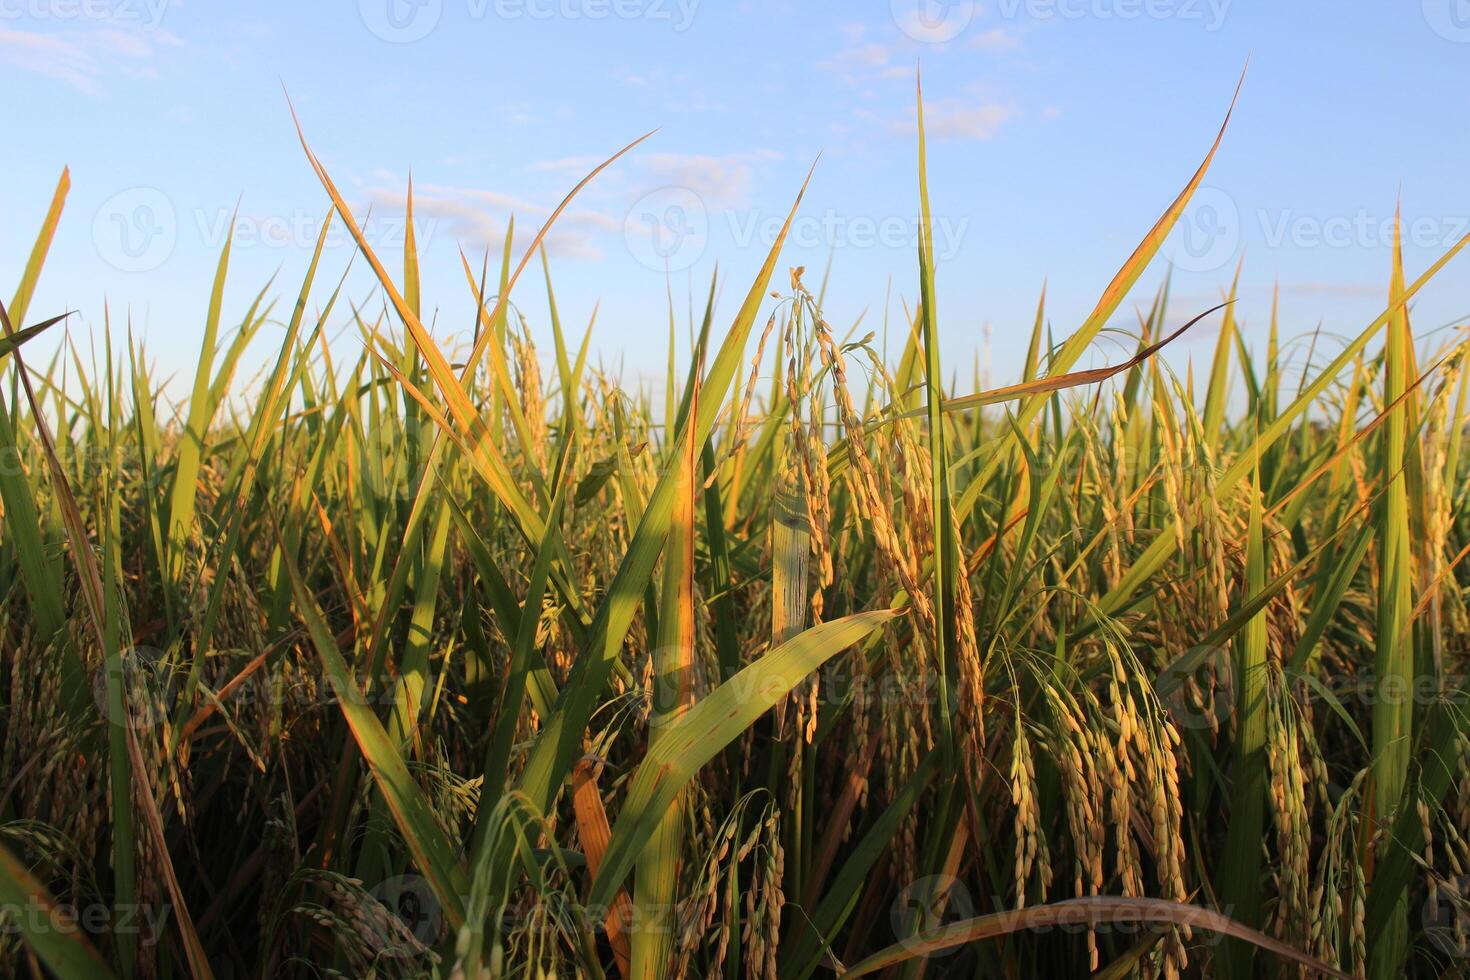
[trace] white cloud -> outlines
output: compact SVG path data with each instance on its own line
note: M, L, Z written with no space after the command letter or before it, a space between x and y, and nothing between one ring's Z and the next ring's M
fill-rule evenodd
M1014 50L1021 46L1021 39L1015 32L1002 28L993 28L979 33L969 40L966 46L973 49L987 51L995 51Z
M973 11L967 12L963 6L955 10L957 19L941 18L931 22L920 16L916 10L908 11L898 22L899 29L907 36L921 43L939 45L954 39L968 24Z
M821 64L822 67L842 67L851 65L860 67L879 68L886 66L895 52L891 46L875 42L869 42L843 51L828 61Z
M932 138L962 140L989 140L1005 125L1019 116L1019 111L1014 104L988 101L977 97L969 99L951 98L926 101L924 109L926 135ZM906 119L888 123L891 131L907 135L916 132L916 113L911 110Z
M893 70L892 60L898 53L898 45L874 42L856 43L817 63L819 69L837 74L846 84L855 85L873 73L885 74Z
M113 75L148 78L156 77L155 61L160 47L181 48L183 41L168 31L157 29L126 28L109 24L105 26L74 25L61 32L44 33L0 28L0 62L63 82L88 95L104 95L106 90L103 81Z
M547 251L557 257L597 260L619 247L625 233L625 209L648 194L683 187L697 195L708 210L733 209L747 206L761 164L783 159L780 152L764 149L725 155L665 153L644 153L627 158L624 165L559 216L545 240ZM559 200L566 177L582 175L602 161L602 157L572 156L529 163L525 172L549 175L559 188L548 195L524 197L476 187L416 181L413 186L415 226L431 223L434 241L457 241L468 249L501 248L511 218L515 219L514 249L525 249L553 209L554 201ZM365 192L374 210L401 216L407 200L403 175L376 170L369 174Z
M0 61L40 74L59 79L90 93L96 93L95 76L96 70L91 58L78 46L52 36L0 28Z
M525 214L547 214L550 209L515 196L495 191L426 183L415 185L415 199L417 204L418 197L464 199L471 200L482 206L504 211Z
M641 71L635 71L627 65L620 65L613 68L612 75L614 79L624 84L637 87L663 86L670 82L669 72L662 65L652 65Z
M746 203L753 185L755 163L780 159L780 154L769 149L754 152L718 156L712 155L661 153L650 154L639 161L650 182L667 187L684 187L698 195L708 207L716 209L739 207Z
M429 183L414 185L415 225L433 222L435 236L450 239L472 249L501 247L511 220L516 220L512 248L519 251L528 247L552 208L528 200L494 191ZM599 241L600 235L621 231L621 222L612 216L592 210L572 209L561 214L544 241L548 253L560 257L596 260L605 256ZM380 187L370 191L370 201L375 209L381 207L401 214L407 201L403 190Z
M838 29L844 42L836 52L817 63L818 68L838 75L848 85L860 85L870 78L892 79L913 78L914 62L943 56L950 52L979 51L994 53L1016 50L1022 46L1022 32L1014 27L998 26L981 29L979 24L986 11L978 3L964 0L929 12L936 16L921 16L917 5L894 19L889 27L875 34L861 23L841 24Z

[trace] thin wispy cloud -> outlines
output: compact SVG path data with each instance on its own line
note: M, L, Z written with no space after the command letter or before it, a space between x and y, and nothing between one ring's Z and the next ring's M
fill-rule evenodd
M904 49L900 39L874 39L866 24L851 21L837 28L845 43L835 53L817 63L819 69L836 74L845 84L858 85L875 76L881 77L898 69L894 63Z
M934 139L983 141L991 139L1005 126L1020 117L1020 110L1014 103L992 101L982 96L977 95L969 98L926 99L924 110L926 136ZM870 110L859 110L858 116L870 121L882 123L892 134L910 137L917 132L917 111L911 108L900 118L885 117Z
M996 52L1020 49L1022 43L1019 34L1015 31L999 27L982 30L965 42L965 47L975 50Z
M984 10L975 6L968 8L968 15L957 21L946 18L927 21L912 10L876 30L858 21L838 25L837 31L843 42L836 52L818 62L818 68L835 74L847 84L858 85L872 78L892 78L911 77L914 59L938 59L952 52L977 51L997 54L1022 48L1022 32L1014 26L985 26L979 22Z
M552 257L597 261L624 245L628 210L649 195L673 191L693 193L709 212L732 211L749 206L762 165L782 160L782 153L765 149L731 154L643 153L559 216L544 242ZM513 249L528 248L537 229L550 214L561 193L552 189L543 197L513 195L498 190L417 180L413 186L415 225L422 241L455 242L468 250L499 249L514 218ZM375 170L364 193L375 212L401 215L406 205L406 179L395 173ZM600 157L576 155L533 162L524 167L524 172L551 176L556 185L582 175L603 161Z
M755 168L758 163L780 160L781 154L770 149L747 153L716 155L661 153L650 154L639 162L647 178L657 185L687 188L700 196L708 207L717 209L739 207L747 203L754 185Z
M683 188L695 193L711 209L735 208L747 204L756 185L757 173L761 165L782 160L784 155L770 148L730 154L692 154L669 152L641 152L621 162L617 171L607 173L593 193L620 199L631 193L635 196L660 188ZM566 179L581 178L606 159L591 155L575 155L533 162L524 169L529 173L551 174Z
M512 248L527 249L540 225L553 208L524 198L487 189L418 182L414 186L415 226L430 222L434 238L454 241L467 249L500 248L512 221L516 221ZM600 239L621 229L621 222L611 215L591 209L570 209L562 214L543 242L549 254L558 257L598 261L606 255ZM385 209L397 215L406 207L406 190L379 185L368 193L374 209Z
M989 140L1005 125L1019 116L1017 108L1011 104L987 103L973 103L967 100L954 99L933 102L926 110L926 131L938 139Z
M842 70L850 68L882 68L888 65L896 52L896 45L885 44L876 42L869 42L845 49L832 57L819 63L819 67L831 70Z
M112 78L152 78L157 76L156 62L161 49L183 47L183 40L163 29L143 29L141 25L110 21L102 24L74 24L61 31L27 31L0 26L0 63L62 82L90 96L106 95L106 82Z
M670 73L662 66L657 65L645 66L637 70L625 65L619 65L612 70L612 77L617 81L628 86L639 87L651 87L664 86L670 83Z

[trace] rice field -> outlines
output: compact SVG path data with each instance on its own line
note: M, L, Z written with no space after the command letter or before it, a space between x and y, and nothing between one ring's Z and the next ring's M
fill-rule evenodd
M1040 297L1021 376L1001 388L966 387L940 352L921 112L916 195L921 240L892 359L880 355L875 324L828 323L817 278L782 264L782 246L710 288L702 317L655 311L696 353L654 389L596 369L589 327L557 316L554 270L537 247L464 261L465 297L421 296L417 246L380 256L303 137L333 215L300 282L258 293L238 321L221 312L241 290L221 252L189 399L174 412L147 351L114 323L66 321L30 302L64 210L64 173L4 317L0 357L0 720L0 972L16 976L217 977L1429 977L1470 973L1470 751L1465 329L1415 332L1411 309L1469 238L1423 270L1384 268L1381 316L1332 336L1271 322L1265 349L1246 342L1230 282L1213 309L1183 309L1133 289L1207 173L1222 133L1080 324L1052 322ZM347 296L322 244L345 227L379 283L371 297ZM430 332L423 312L468 297L477 316L469 330ZM242 377L243 355L285 332L262 375ZM1185 329L1214 354L1187 366L1168 347ZM345 322L362 342L347 361L325 339ZM1136 352L1106 366L1097 343L1106 330ZM544 299L550 318L532 323L510 296ZM719 287L744 297L732 314L713 303ZM70 332L53 358L29 342Z

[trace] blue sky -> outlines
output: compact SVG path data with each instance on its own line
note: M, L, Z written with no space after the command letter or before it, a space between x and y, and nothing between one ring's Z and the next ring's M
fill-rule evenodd
M397 268L405 184L413 172L426 301L444 337L467 330L473 306L457 257L497 247L513 212L521 243L594 162L652 128L660 131L584 192L549 239L563 321L579 331L600 302L594 349L604 362L653 379L665 362L669 285L682 312L719 262L725 282L721 310L731 314L812 161L821 156L786 265L806 264L810 281L834 257L827 312L839 328L866 312L871 328L916 293L914 66L924 69L942 342L965 387L988 325L996 383L1015 373L1043 279L1049 281L1049 319L1058 338L1069 333L1208 148L1247 56L1251 62L1239 106L1205 190L1165 252L1175 261L1175 319L1211 303L1244 253L1242 312L1248 341L1263 342L1273 284L1280 283L1283 333L1356 332L1383 308L1389 262L1388 222L1402 193L1411 275L1470 228L1470 2L1267 2L1259 0L807 0L351 0L230 4L176 0L0 0L0 74L11 136L0 194L0 266L16 280L59 171L69 164L74 188L30 319L74 308L73 337L99 330L105 298L117 329L128 315L162 369L186 373L196 357L211 275L232 207L241 202L226 312L237 316L273 272L285 306L294 292L328 203L296 142L282 87L289 91L313 147L370 229L391 268ZM1415 308L1421 332L1467 313L1463 260L1449 268ZM540 274L524 280L515 297L549 351ZM1143 303L1168 266L1162 257L1124 309ZM1209 349L1208 329L1171 354L1175 364ZM327 260L334 279L352 251L337 237ZM355 296L368 296L371 283L354 273Z

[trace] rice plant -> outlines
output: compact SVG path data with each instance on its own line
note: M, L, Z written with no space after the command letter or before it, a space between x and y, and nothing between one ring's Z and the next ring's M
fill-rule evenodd
M593 366L590 331L561 321L542 241L463 268L473 322L431 331L412 236L400 256L376 254L331 177L301 138L331 214L295 292L250 294L239 321L228 245L220 254L189 400L174 414L147 351L113 323L72 330L46 364L30 341L68 328L30 303L70 187L63 173L14 296L0 314L0 633L4 735L0 830L0 960L7 975L75 977L619 977L1438 976L1470 971L1470 721L1467 716L1466 332L1414 333L1412 303L1470 238L1411 279L1396 244L1379 317L1338 341L1272 324L1264 353L1242 339L1233 284L1213 309L1174 310L1167 289L1123 306L1210 168L1221 134L1079 325L1053 324L1039 301L1022 376L1002 388L961 387L942 355L920 107L917 276L893 361L863 325L831 323L804 269L782 267L782 239L744 277L734 315L717 310L711 281L689 361L653 392ZM350 297L322 254L331 227L347 229L378 283L371 298ZM1185 331L1217 336L1199 386L1167 346ZM285 334L259 377L236 376L267 327ZM1089 368L1104 330L1127 339L1134 356ZM543 290L550 319L535 323L509 298ZM325 341L344 322L362 342L351 360ZM1298 377L1281 352L1307 349Z

